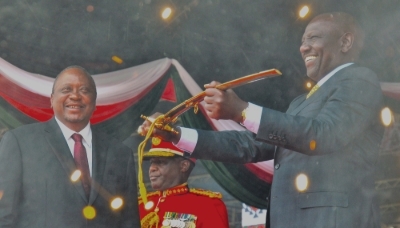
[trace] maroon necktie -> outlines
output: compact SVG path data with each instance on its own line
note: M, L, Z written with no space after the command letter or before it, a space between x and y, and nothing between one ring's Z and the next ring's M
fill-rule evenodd
M71 136L74 141L75 141L74 150L74 158L77 169L81 171L81 179L87 198L89 198L90 190L90 174L87 157L86 151L84 146L82 142L82 136L79 134L75 133Z

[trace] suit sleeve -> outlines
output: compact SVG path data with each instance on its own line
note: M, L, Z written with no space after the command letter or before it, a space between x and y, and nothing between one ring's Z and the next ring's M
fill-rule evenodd
M365 138L372 137L370 141L372 142L374 136L369 135L365 132L373 132L375 127L379 124L379 112L382 107L382 94L379 83L375 74L366 68L357 67L347 70L343 77L331 78L336 80L334 86L327 88L321 87L321 89L326 89L326 101L320 101L321 105L318 110L307 109L308 113L295 115L281 113L264 107L260 127L256 137L259 140L279 146L308 155L318 155L330 153L337 151L343 151L342 149L354 142L360 140L360 136ZM276 136L283 137L285 140L278 141Z
M221 131L219 132L198 130L199 135L197 144L191 156L200 159L210 160L224 162L245 164L246 163L269 160L273 159L275 148L275 146L255 140L254 134L249 131Z
M125 211L123 213L123 223L122 227L125 228L140 228L140 221L138 201L137 182L137 178L135 166L135 162L134 160L132 151L128 148L126 146L126 152L130 154L129 159L127 171L127 181L126 179L127 187L127 191L128 199L126 199L127 207Z
M19 203L21 191L22 181L22 167L21 154L17 139L14 134L9 130L3 137L0 143L0 227L5 228L10 227L14 227L18 215L17 212L17 207Z

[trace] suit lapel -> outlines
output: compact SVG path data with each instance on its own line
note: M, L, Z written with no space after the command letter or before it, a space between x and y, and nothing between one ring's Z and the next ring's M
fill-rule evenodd
M45 132L46 139L50 146L50 150L55 154L58 160L61 164L68 178L70 178L73 172L76 170L76 166L74 160L67 143L55 119L54 118L46 123ZM83 199L87 202L87 198L84 191L83 187L80 181L75 183L72 183Z
M307 99L306 100L306 95L302 95L299 99L301 102L298 103L297 106L293 105L293 108L287 110L287 113L292 115L296 115L302 110L312 103L317 99L319 98L320 93L322 90L322 88L320 88L311 96Z
M286 112L286 113L291 114L293 111L294 110L305 101L306 95L307 94L303 94L298 97L293 101L291 103Z
M356 64L352 64L352 65L346 67L338 71L329 79L317 90L307 99L306 100L306 95L299 96L299 100L304 102L300 102L297 104L293 104L293 108L289 107L287 111L287 113L292 115L296 115L302 110L312 103L316 101L321 98L321 96L329 90L329 87L335 84L338 78L348 70L356 66Z
M91 204L95 201L100 191L100 195L104 191L102 187L102 183L104 172L106 162L108 146L107 142L108 141L101 137L101 136L98 132L94 131L92 127L92 155L93 159L92 164L92 176L91 191L89 200L89 204Z

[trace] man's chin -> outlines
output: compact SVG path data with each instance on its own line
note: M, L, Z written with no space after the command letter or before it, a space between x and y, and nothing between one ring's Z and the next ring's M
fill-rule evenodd
M314 81L317 81L317 79L315 75L316 75L315 72L308 72L307 70L307 77Z
M79 123L84 121L84 118L83 118L79 116L64 116L64 118L67 122L74 123Z
M156 185L151 185L152 189L156 191L157 191L161 189L160 186Z

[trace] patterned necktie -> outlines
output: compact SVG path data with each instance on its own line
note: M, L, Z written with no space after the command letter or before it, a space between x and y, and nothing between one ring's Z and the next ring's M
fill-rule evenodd
M74 158L77 169L81 171L81 179L87 198L89 198L90 190L91 186L90 185L90 174L87 157L86 150L82 142L82 136L79 134L74 133L71 137L75 142L74 149Z
M315 85L314 86L307 95L306 99L307 99L321 87L317 85L317 84Z

